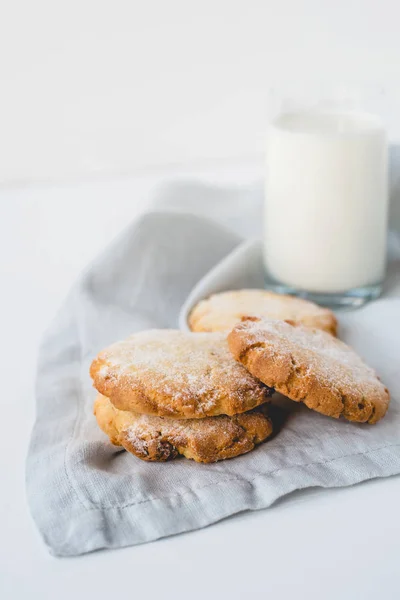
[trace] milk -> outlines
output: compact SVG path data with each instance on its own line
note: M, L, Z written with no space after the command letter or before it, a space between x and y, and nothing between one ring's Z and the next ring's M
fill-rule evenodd
M264 255L266 270L274 279L288 287L320 293L335 293L377 284L382 281L385 269L388 198L387 147L386 135L381 122L377 117L364 113L324 111L315 110L283 114L272 123L268 137L265 212L265 232Z

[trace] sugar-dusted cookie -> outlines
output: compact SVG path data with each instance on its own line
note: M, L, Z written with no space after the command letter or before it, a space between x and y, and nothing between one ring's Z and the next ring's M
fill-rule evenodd
M151 330L134 334L124 341L119 342L102 351L92 363L90 371L95 387L99 392L108 397L117 408L152 415L179 418L201 418L223 414L232 415L247 411L267 401L273 391L256 379L243 367L234 360L229 350L225 333L194 333L175 330Z
M269 437L272 432L272 425L264 405L245 413L231 417L223 415L201 419L191 419L179 420L118 410L105 396L99 395L96 400L94 410L99 426L109 437L113 444L120 445L140 459L148 461L166 461L174 458L180 454L197 462L210 463L244 454Z
M304 325L324 330L336 336L337 321L333 313L327 309L305 300L287 295L282 295L259 289L244 289L215 294L197 304L189 316L189 326L192 331L230 331L243 317L253 316L284 320L289 319Z
M389 392L374 373L349 346L323 331L295 325L289 322L254 318L245 320L234 328L228 337L228 343L234 357L248 369L250 373L265 383L293 400L305 403L309 408L329 416L336 417L342 416L351 421L375 423L385 415L390 399Z

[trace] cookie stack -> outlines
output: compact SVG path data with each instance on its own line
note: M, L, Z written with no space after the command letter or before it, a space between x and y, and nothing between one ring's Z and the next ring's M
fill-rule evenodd
M137 333L101 352L92 363L91 374L95 386L100 393L95 404L95 413L99 426L107 433L114 444L119 444L139 458L150 461L166 461L180 454L200 462L213 462L248 452L272 434L272 424L265 407L273 391L255 378L232 357L224 333L189 333L173 330L153 330Z
M164 461L183 455L198 462L208 463L245 454L272 435L272 423L268 413L268 403L274 389L318 412L334 417L342 416L353 421L374 423L384 416L389 402L389 393L374 373L354 351L336 338L336 319L331 312L306 301L259 290L244 290L216 295L200 303L192 312L189 321L192 332L172 330L153 330L137 333L101 352L92 363L90 371L95 387L100 393L95 402L95 414L99 425L114 444L119 445L145 461Z

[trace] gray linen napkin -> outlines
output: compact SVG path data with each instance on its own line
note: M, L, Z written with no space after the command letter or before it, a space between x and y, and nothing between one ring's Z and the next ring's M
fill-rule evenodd
M192 289L220 261L230 260L228 280L236 273L241 278L243 263L224 258L233 251L240 260L242 249L236 250L243 238L204 217L173 212L150 212L131 225L79 279L45 336L40 352L37 382L37 416L27 461L27 487L29 504L35 521L51 553L60 556L76 555L102 548L113 548L146 542L170 535L203 527L240 511L268 507L277 499L294 490L312 486L329 487L350 485L369 478L389 476L400 472L400 446L398 433L400 424L400 379L399 367L400 341L392 324L400 322L400 299L389 299L374 303L343 318L343 334L381 374L394 395L387 417L374 426L352 424L327 418L294 403L282 400L286 416L285 425L278 435L249 454L221 463L202 465L183 459L164 464L146 463L113 446L98 428L92 413L92 407L96 392L92 389L88 371L91 360L106 345L135 331L152 327L177 327L181 308ZM249 191L242 200L249 202Z

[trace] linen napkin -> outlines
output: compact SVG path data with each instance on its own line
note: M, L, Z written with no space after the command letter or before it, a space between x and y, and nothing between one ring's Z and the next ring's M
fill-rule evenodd
M95 395L88 372L91 360L103 347L136 331L148 328L176 327L196 294L205 292L215 285L241 285L247 268L258 285L257 245L244 244L245 253L252 249L244 261L238 226L235 231L201 216L178 212L174 210L148 213L132 224L81 276L45 335L40 351L36 392L37 414L27 461L27 493L32 514L42 536L51 553L60 556L78 555L101 548L115 548L144 542L206 526L240 511L264 508L291 491L312 486L328 487L347 486L367 479L400 473L400 444L398 435L400 423L400 374L399 370L400 340L395 327L400 320L400 299L394 298L377 301L362 309L340 316L342 337L356 348L379 373L392 393L392 401L386 418L374 426L337 421L311 411L304 406L277 398L285 416L284 426L276 436L247 455L211 465L202 465L181 458L166 464L146 463L112 445L98 427L92 413ZM258 204L255 191L249 188L238 194L228 209L239 223L241 213ZM210 199L218 200L220 190L207 191ZM399 273L394 259L394 274ZM203 204L211 209L213 202Z

